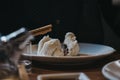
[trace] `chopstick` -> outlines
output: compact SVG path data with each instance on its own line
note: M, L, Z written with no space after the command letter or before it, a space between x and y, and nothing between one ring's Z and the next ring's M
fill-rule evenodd
M45 34L51 31L52 31L52 25L50 24L48 25L34 29L29 31L30 34L32 34L32 36L36 36ZM14 40L14 41L18 41L27 37L27 35L25 35L21 37ZM31 36L30 38L32 38ZM28 39L29 39L29 38L28 37Z
M51 31L52 31L52 25L51 24L38 28L28 31L34 36L36 36L45 34Z
M20 80L30 80L28 76L27 72L24 65L23 64L19 64L21 65L18 65L19 76Z

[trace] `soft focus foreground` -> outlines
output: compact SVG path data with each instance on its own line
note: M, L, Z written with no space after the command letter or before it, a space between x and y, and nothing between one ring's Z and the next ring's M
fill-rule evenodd
M19 68L18 65L19 60L22 53L27 43L32 39L33 39L33 36L24 28L22 28L14 32L9 34L10 35L2 36L0 39L1 39L0 42L0 80L2 79L3 80L18 80L19 71L18 68Z

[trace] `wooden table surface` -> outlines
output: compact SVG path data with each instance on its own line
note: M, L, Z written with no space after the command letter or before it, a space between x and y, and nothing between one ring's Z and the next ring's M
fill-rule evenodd
M101 71L103 66L108 63L112 61L120 59L120 52L116 52L112 54L101 60L97 61L96 62L84 65L76 65L66 66L62 65L64 66L48 65L42 64L36 61L32 61L32 71L30 74L29 72L30 80L37 80L37 76L42 74L46 74L59 73L63 73L78 72L82 72L86 73L91 80L106 80L104 76L102 75Z

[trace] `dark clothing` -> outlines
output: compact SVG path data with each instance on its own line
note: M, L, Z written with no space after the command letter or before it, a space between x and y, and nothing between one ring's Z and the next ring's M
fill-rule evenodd
M111 27L113 31L120 37L120 33L119 29L120 25L120 4L117 5L117 3L116 5L112 3L112 1L116 1L117 0L101 0L99 1L100 3L101 12L103 16L103 17L107 23L110 27L110 29ZM116 2L119 3L120 2L119 0L118 0L119 2Z
M65 34L70 31L75 33L79 42L91 42L102 43L103 41L103 34L102 27L100 19L100 14L97 0L63 0L50 0L39 1L41 0L32 1L26 0L26 5L27 7L26 12L27 10L27 15L29 18L29 22L27 19L29 25L38 27L38 26L52 23L53 25L53 30L50 34L50 36L57 38L59 38L62 42Z
M24 5L22 0L21 1L17 0L1 0L0 3L0 33L5 34L7 34L11 32L24 26Z

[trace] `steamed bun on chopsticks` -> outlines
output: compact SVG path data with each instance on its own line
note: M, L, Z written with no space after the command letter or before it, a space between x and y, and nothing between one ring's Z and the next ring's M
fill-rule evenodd
M79 49L79 45L76 39L76 37L74 33L70 32L69 32L67 33L66 33L64 41L61 45L61 43L59 39L50 38L49 36L45 36L40 40L38 44L38 48L37 55L40 56L74 56L78 55L80 47Z

